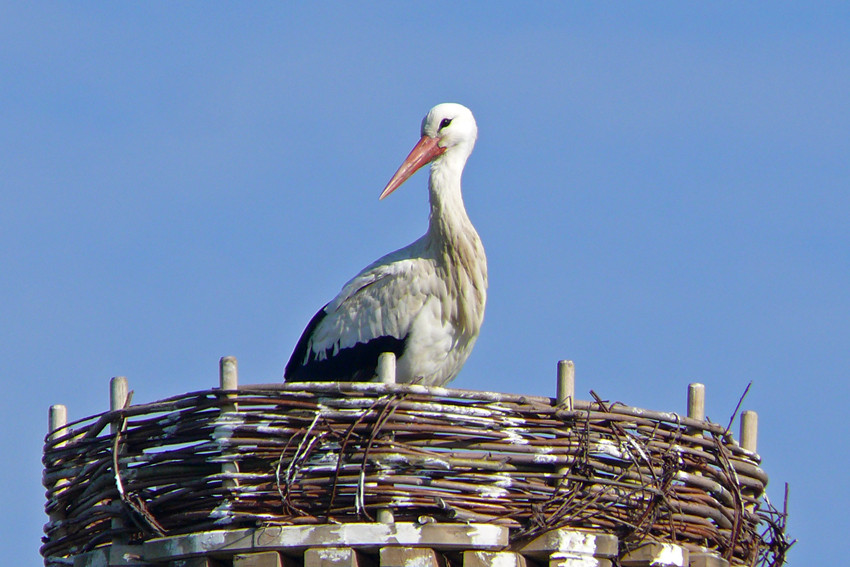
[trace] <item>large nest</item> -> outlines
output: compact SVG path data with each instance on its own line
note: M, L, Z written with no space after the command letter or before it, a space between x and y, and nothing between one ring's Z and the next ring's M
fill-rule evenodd
M250 526L368 521L391 512L396 521L443 521L496 523L510 527L513 541L521 541L560 526L617 534L622 548L652 540L711 550L737 564L780 564L785 551L784 520L763 498L767 478L756 454L746 451L718 424L596 400L557 406L548 398L452 389L365 383L304 383L196 392L78 420L50 437L44 449L44 482L52 521L46 525L42 553L47 559L73 556L111 542L115 536L135 544L159 536Z

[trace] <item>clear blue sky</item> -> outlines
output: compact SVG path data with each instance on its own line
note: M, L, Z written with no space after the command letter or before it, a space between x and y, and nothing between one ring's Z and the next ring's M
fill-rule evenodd
M465 203L487 249L490 269L489 303L481 338L456 387L553 395L557 359L575 359L579 392L657 410L684 411L687 383L706 382L709 417L725 424L748 381L754 384L744 407L760 412L760 452L772 481L768 494L779 504L786 480L791 486L791 533L801 540L791 557L793 565L840 564L846 557L838 542L846 540L849 460L846 418L850 345L850 14L847 3L584 3L523 5L450 3L293 6L283 3L3 3L0 7L0 347L3 361L1 554L9 565L37 564L43 516L40 456L49 403L65 403L73 420L107 409L109 377L126 374L139 403L216 385L219 356L237 355L242 382L275 382L309 317L364 265L423 234L428 216L423 172L382 203L377 195L416 140L421 116L435 103L455 100L474 110L481 134L464 176Z

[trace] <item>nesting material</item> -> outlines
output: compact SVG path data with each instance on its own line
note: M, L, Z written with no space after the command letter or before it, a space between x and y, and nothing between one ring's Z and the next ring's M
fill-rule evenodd
M710 551L736 564L774 564L784 553L784 518L762 498L767 479L757 454L741 448L723 426L674 414L609 404L601 400L557 405L554 399L476 391L378 383L303 383L244 387L226 394L216 389L190 393L153 403L133 405L73 422L47 436L44 453L48 522L41 554L49 561L70 557L119 540L138 545L157 537L260 526L366 522L389 518L396 522L473 522L507 527L513 550L554 528L566 527L618 536L622 555L648 542L673 543L695 551Z

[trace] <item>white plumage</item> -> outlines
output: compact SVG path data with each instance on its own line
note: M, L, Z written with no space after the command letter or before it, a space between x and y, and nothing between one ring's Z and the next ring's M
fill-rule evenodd
M285 369L286 381L370 381L374 379L378 356L383 352L394 352L397 357L397 382L442 385L455 378L470 354L482 324L486 299L487 277L486 259L482 243L466 213L461 194L461 174L477 138L477 126L471 112L460 104L445 103L435 106L423 119L420 139L381 194L382 200L426 163L431 163L429 183L430 217L426 234L408 246L386 255L370 265L345 284L340 293L314 316L303 333Z

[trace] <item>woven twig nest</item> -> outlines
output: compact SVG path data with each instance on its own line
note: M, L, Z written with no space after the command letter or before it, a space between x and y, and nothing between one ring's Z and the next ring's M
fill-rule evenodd
M365 522L389 514L395 521L496 523L510 528L513 541L522 541L559 526L617 534L623 547L651 540L711 550L737 564L771 563L777 552L775 513L762 498L767 480L756 455L741 448L724 428L713 423L597 401L555 406L553 399L464 390L367 383L303 383L195 392L74 421L48 439L44 453L48 522L42 553L47 558L69 557L111 542L116 536L135 544L164 535L187 534L213 529L290 524Z

